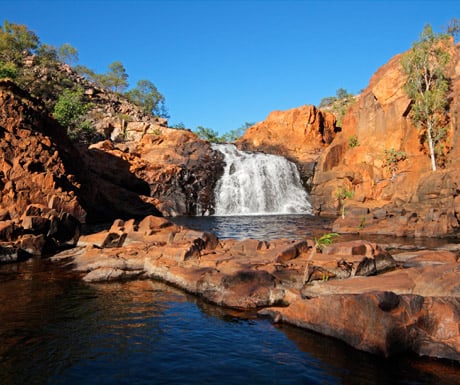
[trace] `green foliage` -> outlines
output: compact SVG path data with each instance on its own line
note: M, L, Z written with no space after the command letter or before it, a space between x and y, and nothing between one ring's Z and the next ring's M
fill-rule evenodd
M350 148L354 148L358 146L359 146L359 144L358 137L355 135L349 137L349 146Z
M8 78L14 80L18 75L18 70L15 64L11 62L7 62L7 63L0 62L0 79L3 78Z
M210 128L206 128L201 126L198 126L194 133L200 138L208 141L212 143L226 143L235 141L241 137L249 127L253 126L255 123L247 122L237 129L231 131L220 136L219 136L218 132Z
M124 67L122 63L118 61L109 64L109 71L105 74L99 75L95 75L97 82L103 86L115 92L121 93L127 88L128 84L127 80L128 76Z
M96 74L94 71L87 67L83 65L76 65L74 68L74 69L79 75L84 77L88 80L93 82Z
M337 97L335 96L328 96L330 97L326 97L320 100L319 108L323 108L329 106L331 106L336 100L337 102Z
M316 253L318 249L321 250L327 246L329 246L334 242L336 238L340 236L338 233L333 232L331 233L327 233L318 238L315 238L315 243L310 253L304 270L302 282L303 286L306 282L309 268L310 261L312 258Z
M320 102L319 107L326 110L330 110L336 117L338 126L342 126L342 119L345 114L354 101L354 97L352 93L348 93L345 89L339 88L336 92L336 96L331 96L323 98Z
M337 200L339 201L339 205L341 206L341 215L343 219L345 216L345 200L353 198L354 194L354 191L350 190L346 186L342 186L341 188L337 190L336 195Z
M58 99L53 112L53 116L59 123L65 127L69 127L76 124L79 120L88 110L89 106L83 102L83 97L84 93L83 89L80 88L76 90L64 90L62 94Z
M154 135L161 135L162 133L161 129L159 127L155 127L152 131L151 129L151 133Z
M315 237L315 247L321 250L325 247L330 245L334 242L335 238L336 238L340 236L338 233L332 232L333 233L329 233L323 234L320 238L316 239Z
M242 126L236 129L224 134L221 138L221 141L226 142L233 142L237 140L245 133L247 129L254 125L256 123L249 122L245 122Z
M22 65L22 61L24 57L33 53L38 47L40 43L36 34L28 29L25 25L14 24L5 20L3 25L0 29L0 60L6 62L12 62L18 65Z
M436 157L435 148L437 144L434 138L439 137L438 132L443 126L447 118L448 99L447 94L449 90L450 83L447 73L447 65L451 59L448 51L449 37L444 34L435 34L430 26L426 25L421 35L420 40L414 43L411 49L402 58L401 63L403 71L407 77L404 88L412 103L410 115L414 123L418 127L428 143L432 169L436 171Z
M125 93L125 96L133 103L137 105L143 109L146 113L150 113L156 116L165 117L165 118L169 117L166 111L165 104L165 97L161 94L153 83L147 80L139 80L135 88Z
M98 141L102 139L90 122L84 119L77 127L68 130L68 135L71 140L76 142L85 143L90 143Z
M367 216L363 215L360 222L359 229L359 230L363 230L365 227L366 221L366 217Z
M125 114L121 114L121 113L117 115L119 119L125 122L131 122L133 121L133 117L129 115Z
M388 168L388 169L392 172L393 178L397 170L399 162L404 161L407 157L407 156L405 152L400 150L398 151L393 148L386 150L385 148L384 153L384 162L383 166Z
M181 130L186 130L185 124L182 122L180 122L176 124L170 126L170 128Z
M224 142L223 138L219 136L218 132L210 128L206 128L202 126L198 126L194 132L200 139L208 141L212 143L222 143Z
M84 103L84 94L83 89L79 88L75 90L67 89L63 91L54 107L53 116L63 127L67 128L68 135L72 140L85 142L94 133L94 129L91 126L88 121L84 120L85 115L91 107L89 103Z
M55 47L46 44L42 44L37 48L36 53L37 54L36 61L37 62L46 67L54 66L56 63L58 59L58 55Z
M66 63L72 66L73 65L77 62L78 62L78 52L76 48L67 43L64 43L59 49L57 53L58 57L58 58L61 62Z
M446 30L446 33L451 36L455 38L454 39L460 34L460 19L456 18L452 18Z
M336 92L337 99L344 99L350 96L352 96L352 94L348 94L347 90L343 88L339 88Z
M68 43L63 44L59 49L46 44L41 44L36 34L23 25L19 25L4 21L4 25L0 27L0 78L8 77L15 80L19 86L43 101L48 110L59 120L63 126L68 127L71 136L77 133L78 139L87 138L92 128L86 125L83 116L87 111L84 107L88 106L83 102L82 90L74 90L77 85L72 76L62 70L62 62L72 65L78 61L78 51ZM109 65L108 73L98 74L87 67L80 65L75 65L74 70L89 81L100 87L105 87L115 92L122 93L128 86L128 76L122 62L116 61ZM165 105L165 98L149 80L138 81L137 87L127 93L127 97L146 111L160 117L169 117ZM83 114L81 108L86 111Z
M345 186L342 186L341 188L337 190L336 194L336 198L339 200L343 200L350 199L354 196L354 192L350 190Z

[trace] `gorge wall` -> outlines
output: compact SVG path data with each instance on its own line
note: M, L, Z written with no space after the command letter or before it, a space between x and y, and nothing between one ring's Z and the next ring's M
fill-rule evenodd
M313 205L317 212L323 214L336 213L339 206L345 205L346 217L337 219L334 229L341 232L373 233L406 236L434 236L455 235L460 227L460 179L458 154L460 142L458 118L460 90L459 85L459 46L452 45L450 68L451 88L449 98L450 106L446 149L450 150L446 156L444 166L435 172L431 171L430 160L419 131L413 124L409 115L411 104L403 89L405 78L401 70L399 54L377 71L357 102L350 109L344 118L342 131L319 158L312 191ZM337 196L348 190L353 196L340 201ZM354 139L357 145L351 146L350 138Z
M221 154L212 150L209 143L198 140L195 135L187 131L172 130L164 127L162 132L154 134L144 134L141 140L121 143L105 141L89 147L76 145L68 137L65 129L49 116L43 104L9 80L0 80L0 240L4 242L0 246L0 261L17 259L22 255L39 255L52 253L68 243L77 242L81 224L110 222L115 219L142 218L148 215L184 215L213 211L213 187L223 168Z
M332 114L319 110L312 106L305 106L282 112L273 112L266 120L250 128L237 143L243 148L281 154L296 162L301 170L308 168L313 176L311 183L312 206L316 214L336 216L344 209L344 217L335 221L334 230L344 232L418 236L435 236L456 235L460 226L460 183L459 162L460 132L458 119L460 104L460 47L452 44L450 68L451 87L449 97L450 104L445 163L436 173L431 171L429 157L420 137L420 132L412 123L409 115L411 104L403 88L405 78L401 70L400 55L394 57L376 72L365 89L343 118L343 128L337 129Z

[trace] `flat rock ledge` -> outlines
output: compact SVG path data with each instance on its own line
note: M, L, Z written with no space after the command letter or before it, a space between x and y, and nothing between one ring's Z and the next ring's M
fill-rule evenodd
M80 237L77 247L57 254L52 259L70 267L88 282L102 282L132 279L155 279L164 281L217 305L239 309L256 310L262 315L272 317L275 322L284 322L340 339L358 349L385 356L408 352L460 362L460 263L457 253L447 250L425 250L391 255L379 245L362 240L336 243L321 250L316 249L312 240L293 240L281 239L268 242L251 239L243 240L219 240L213 234L180 227L163 218L149 216L139 222L116 220L109 230Z

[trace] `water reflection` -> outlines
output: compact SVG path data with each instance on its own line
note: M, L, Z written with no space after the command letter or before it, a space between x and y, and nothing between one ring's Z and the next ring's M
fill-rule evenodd
M344 385L374 385L397 384L430 384L447 385L460 384L460 366L455 363L446 361L422 358L409 355L401 355L387 359L374 356L364 352L357 351L344 343L328 337L320 336L315 333L306 331L289 325L280 325L279 328L289 339L295 343L298 349L311 355L341 378L340 383Z
M302 214L296 215L273 215L251 216L235 216L175 217L169 219L178 224L198 230L211 232L221 239L239 239L252 238L262 240L271 240L280 238L295 239L312 238L319 237L332 229L333 218L315 216ZM449 242L445 239L429 238L396 237L392 236L372 235L342 234L339 239L343 241L358 239L363 239L383 245L390 249L411 248L436 248L444 245Z
M212 232L222 239L234 238L236 239L251 238L265 240L280 238L296 239L300 237L314 236L331 230L332 220L328 218L302 214L298 215L273 215L251 216L216 216L194 217L177 217L170 219L177 224L204 231Z
M241 312L214 306L161 283L147 280L121 283L91 285L72 278L70 273L58 267L38 261L31 261L26 263L0 267L0 349L0 385L80 384L241 384L420 384L455 384L460 375L460 367L456 364L403 357L387 360L359 352L338 341L286 325L273 326L269 320L258 318L254 312Z

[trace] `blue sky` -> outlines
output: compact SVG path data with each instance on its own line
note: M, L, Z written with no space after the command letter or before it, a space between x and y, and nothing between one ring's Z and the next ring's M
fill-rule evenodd
M67 42L79 51L79 63L101 73L106 72L110 63L120 60L126 69L131 88L141 79L151 80L165 97L171 124L183 123L187 127L193 129L200 125L224 133L241 126L246 122L257 122L265 119L271 111L288 109L306 104L318 105L323 97L333 96L340 87L356 94L366 87L372 74L396 54L407 50L418 38L425 24L430 23L435 31L441 31L453 17L460 18L460 4L457 0L447 1L316 1L210 0L206 1L116 0L95 1L89 0L71 1L57 0L21 1L0 0L0 19L26 25L38 35L41 42L57 46Z

